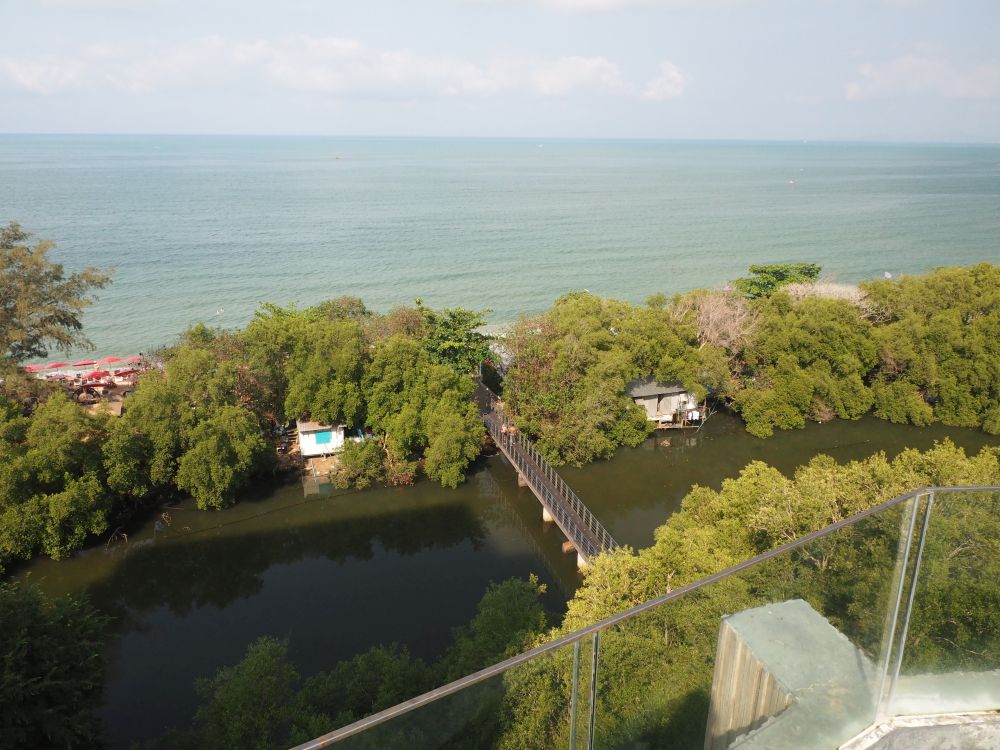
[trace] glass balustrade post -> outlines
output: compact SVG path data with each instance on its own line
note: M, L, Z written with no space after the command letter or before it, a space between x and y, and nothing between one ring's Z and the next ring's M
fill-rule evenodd
M571 701L569 723L569 750L575 750L576 746L576 739L579 703L579 686L580 654L581 648L580 641L578 640L574 643L573 652L573 666L571 686Z
M599 655L600 631L594 631L593 638L590 691L589 720L588 725L587 750L593 750L594 744L597 698L598 659Z
M888 677L888 701L891 702L902 664L908 632L927 535L930 519L935 497L934 491L928 493L923 515L918 545L917 545L907 597L902 613L902 623L899 634L899 644Z
M887 717L890 698L890 688L889 671L895 644L899 620L899 613L908 572L910 555L915 527L921 500L926 495L920 494L912 498L907 504L900 523L900 532L889 603L885 615L881 648L877 674L878 684L875 718L876 723Z

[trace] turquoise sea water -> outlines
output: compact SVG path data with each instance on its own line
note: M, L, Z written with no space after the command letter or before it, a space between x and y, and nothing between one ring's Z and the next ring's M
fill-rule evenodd
M72 269L86 264L114 268L114 281L84 318L86 330L101 354L129 354L163 343L194 321L232 327L244 324L261 301L312 303L343 293L362 297L371 308L384 309L419 297L432 306L491 308L493 323L546 308L558 295L577 288L640 302L650 294L717 285L744 272L748 263L812 260L841 282L1000 258L1000 146L972 146L489 140L434 140L250 137L82 136L0 136L0 221L16 220L39 236L57 241L56 256Z

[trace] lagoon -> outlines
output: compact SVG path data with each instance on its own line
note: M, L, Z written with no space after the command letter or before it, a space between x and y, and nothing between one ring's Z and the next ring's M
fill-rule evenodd
M219 513L196 511L190 502L163 508L127 529L128 543L97 544L65 561L37 560L19 569L17 577L31 576L48 593L86 592L100 609L113 616L108 651L110 667L103 711L109 744L116 749L157 735L167 726L187 723L197 703L192 682L240 659L250 641L265 634L289 639L289 656L306 676L378 644L401 643L423 658L434 659L448 645L451 629L468 621L489 582L535 573L548 587L544 605L557 617L580 581L573 555L563 555L559 530L542 524L540 506L529 490L517 487L515 473L502 457L481 458L464 485L452 491L423 480L414 486L305 496L299 483L261 489L233 508ZM925 448L946 437L972 452L1000 441L977 430L893 425L873 418L817 424L762 440L745 434L738 419L720 412L700 432L664 432L635 449L620 449L612 460L580 468L562 468L563 476L620 543L641 547L651 544L654 530L674 512L693 483L716 487L751 460L763 460L788 473L819 452L845 462L883 450L892 457L906 446Z

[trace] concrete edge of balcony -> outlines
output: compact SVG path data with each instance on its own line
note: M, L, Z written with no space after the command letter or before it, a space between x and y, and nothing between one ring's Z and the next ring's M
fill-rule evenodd
M870 727L848 742L840 746L840 750L989 750L1000 746L1000 712L986 712L959 714L941 714L898 717Z

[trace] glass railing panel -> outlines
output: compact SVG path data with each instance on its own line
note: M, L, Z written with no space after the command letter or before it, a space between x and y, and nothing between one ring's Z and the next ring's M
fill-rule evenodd
M793 747L801 749L835 747L859 733L875 720L881 688L880 669L887 659L890 617L898 592L901 546L905 547L912 499L704 586L601 631L594 745L603 749L640 747L701 748L712 750Z
M900 618L907 624L900 669L892 689L891 712L896 715L959 713L1000 710L1000 493L995 491L937 490L926 517L926 529L914 540L915 552L921 559L912 598L912 608Z
M324 738L299 746L303 748L335 747L339 750L383 750L396 747L411 750L469 750L503 748L545 747L549 746L582 750L588 748L593 658L593 636L585 636L582 640L560 646L483 680L472 681L457 691L373 724L354 734Z

